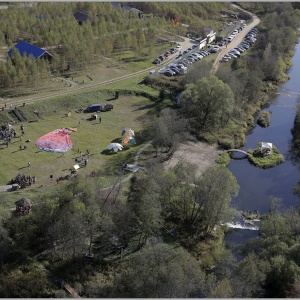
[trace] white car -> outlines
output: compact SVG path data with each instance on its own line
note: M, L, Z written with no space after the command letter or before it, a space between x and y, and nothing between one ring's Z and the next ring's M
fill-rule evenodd
M183 48L179 45L177 45L176 49L181 50Z

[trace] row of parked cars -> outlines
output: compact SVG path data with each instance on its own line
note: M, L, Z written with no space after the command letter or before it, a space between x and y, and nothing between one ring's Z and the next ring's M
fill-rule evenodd
M187 69L189 65L197 61L202 59L207 56L210 55L210 52L205 50L201 50L197 52L191 53L185 58L183 56L178 56L173 64L169 65L167 69L164 69L160 72L169 77L177 75L183 75L187 73ZM192 52L193 48L189 48L192 50L186 49L187 53ZM198 46L194 45L194 49Z
M160 64L163 60L167 58L172 54L177 52L181 50L183 48L179 45L178 44L175 48L171 48L170 50L165 52L165 54L161 55L153 61L153 64Z
M256 41L257 40L256 37L259 31L258 29L254 28L249 31L249 32L246 36L244 41L241 43L235 48L227 53L220 61L223 62L228 62L230 59L240 57L241 53L242 53L249 49L251 45L253 45Z
M220 41L219 41L218 45L221 46L223 46L231 42L239 32L241 32L246 26L246 25L244 22L241 26L232 32L231 33L230 35Z

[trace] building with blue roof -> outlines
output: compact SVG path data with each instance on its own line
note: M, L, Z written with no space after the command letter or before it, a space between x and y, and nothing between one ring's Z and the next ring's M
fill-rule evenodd
M8 56L11 57L12 53L14 48L18 50L21 56L27 55L26 56L28 57L32 55L35 61L39 59L46 59L51 60L52 56L49 52L43 49L36 46L30 44L24 41L19 41L16 45L7 52Z
M77 21L79 25L81 25L88 20L88 15L84 13L78 11L73 14L73 15L76 20Z

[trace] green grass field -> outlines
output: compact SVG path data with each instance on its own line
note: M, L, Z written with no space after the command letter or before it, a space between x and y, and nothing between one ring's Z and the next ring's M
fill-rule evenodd
M139 146L138 144L130 149L113 155L105 155L100 153L107 148L107 145L111 142L119 139L123 128L130 127L137 133L137 141L142 142L138 137L138 132L148 126L149 121L148 112L156 104L145 97L130 96L120 96L119 99L109 101L115 106L113 110L109 112L103 112L98 114L102 120L101 124L98 120L89 121L91 114L81 113L76 113L75 110L81 106L70 107L71 104L64 109L64 99L54 101L52 106L50 101L29 106L19 110L25 115L30 115L30 111L48 104L53 109L58 110L55 112L50 110L42 115L42 119L36 117L38 122L17 123L14 127L17 133L16 138L13 138L9 147L3 146L0 151L1 155L0 160L1 167L0 180L1 185L7 184L11 178L15 177L19 173L37 176L37 184L51 184L50 174L55 178L71 173L69 170L75 163L75 158L81 157L79 151L85 153L88 148L91 151L88 166L79 170L80 173L87 174L94 170L101 176L110 175L117 165L133 157ZM69 151L63 154L57 153L51 153L41 150L36 147L35 142L38 138L47 133L56 129L66 127L76 128L77 132L70 133L73 144L73 148ZM84 108L90 103L99 103L103 104L106 102L93 99L85 100L83 94L81 94L82 101L73 101L77 104L81 103ZM21 134L20 124L25 125L25 134L21 141L19 137ZM27 149L23 151L19 149L20 145L26 145ZM67 118L66 113L71 110L71 116ZM26 166L29 160L31 163L30 167ZM24 142L29 139L31 142Z

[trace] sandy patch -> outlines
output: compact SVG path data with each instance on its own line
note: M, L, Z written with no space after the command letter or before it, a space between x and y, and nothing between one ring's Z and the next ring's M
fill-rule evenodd
M164 167L167 169L174 167L178 162L182 161L186 161L193 164L197 165L197 176L200 176L207 168L218 165L215 161L218 156L218 154L222 152L222 150L220 150L215 146L209 145L203 142L193 142L189 141L180 145L178 149L174 154L170 160L164 163Z

